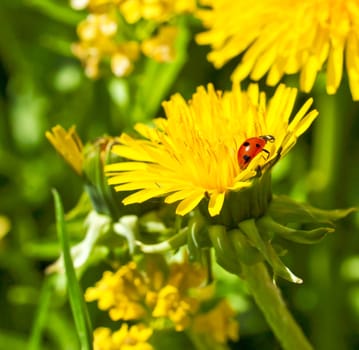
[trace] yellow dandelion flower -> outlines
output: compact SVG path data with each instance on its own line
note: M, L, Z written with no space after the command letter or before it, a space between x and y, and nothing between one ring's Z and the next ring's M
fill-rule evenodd
M51 129L51 132L47 131L45 134L47 138L58 152L65 160L75 171L77 174L81 175L83 171L83 164L84 160L83 149L83 145L81 140L75 130L75 126L73 126L67 131L59 125L57 125Z
M110 317L114 320L128 320L139 319L147 312L143 306L147 289L146 283L143 277L137 269L136 263L131 262L124 266L114 273L110 271L105 271L101 280L96 283L95 287L91 287L86 290L85 297L85 301L91 301L98 300L98 307L102 310L109 310Z
M237 341L239 338L239 323L235 319L235 314L233 310L226 300L221 300L213 309L206 313L197 315L194 319L192 328L195 332L203 334L207 337L211 337L215 342L223 344L229 340L233 341Z
M233 81L239 81L248 76L255 80L260 80L267 72L267 85L276 85L284 74L300 73L300 88L307 93L311 90L319 70L326 69L326 85L328 94L334 94L339 87L342 77L344 64L348 75L350 88L354 100L359 100L359 4L357 0L310 0L298 1L286 0L282 1L272 0L254 1L249 7L247 1L215 0L202 0L202 3L211 8L200 10L197 14L208 31L199 34L197 38L198 43L211 45L212 51L207 57L218 68L234 57L244 53L242 59L232 75Z
M102 327L95 329L94 334L94 350L153 350L153 346L148 343L149 338L152 336L153 330L149 328L142 324L134 325L130 327L126 324L122 324L120 329L112 333L109 328Z
M208 210L211 216L219 215L227 193L231 191L239 191L251 186L253 180L258 174L258 168L263 173L281 156L285 155L295 143L298 136L306 130L317 116L317 111L308 112L313 99L307 101L290 121L297 90L280 85L267 104L265 92L259 92L258 85L252 84L247 91L242 91L238 85L233 85L233 90L223 93L215 90L210 83L207 89L199 87L188 104L178 93L163 105L167 119L161 118L154 120L154 126L138 124L134 127L143 139L134 138L126 134L122 134L117 145L113 146L113 152L131 161L106 165L105 170L109 177L109 184L114 185L115 191L136 191L123 200L123 204L140 203L154 197L165 196L165 203L179 202L176 211L178 215L185 215L195 208L204 198L208 199ZM241 168L238 161L238 150L246 139L270 134L273 138L266 146L267 155L261 152L249 162L247 167Z

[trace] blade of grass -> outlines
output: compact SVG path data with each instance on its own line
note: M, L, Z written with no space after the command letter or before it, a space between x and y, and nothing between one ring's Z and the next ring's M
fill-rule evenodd
M45 327L52 293L52 286L51 279L47 278L43 283L39 301L39 304L33 324L29 340L27 350L36 350L42 348L41 344L42 334Z
M59 195L57 191L53 190L54 201L55 205L57 231L62 249L68 290L69 299L72 311L82 350L92 349L92 332L90 320L85 302L83 297L83 293L80 286L74 269L70 252L70 247L66 230L62 203Z

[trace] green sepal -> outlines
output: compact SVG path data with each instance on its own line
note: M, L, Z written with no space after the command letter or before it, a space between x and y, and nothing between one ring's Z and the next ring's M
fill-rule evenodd
M270 216L276 221L284 225L291 223L309 223L318 224L323 223L332 224L332 222L343 218L357 210L356 208L325 210L319 209L305 203L300 203L293 200L289 197L282 195L278 196L274 196L269 206L267 213Z
M299 243L308 244L312 244L317 243L323 239L328 233L334 232L334 229L331 227L322 227L310 230L303 230L286 227L275 221L269 216L265 216L257 220L257 225L258 229L262 232L269 232L279 236L284 239Z
M229 239L227 231L225 226L221 225L213 225L208 227L208 231L211 242L214 249L217 262L222 267L229 272L235 274L240 274L240 266L238 258L236 252L232 243Z
M252 245L247 237L238 229L234 229L230 231L229 230L228 235L231 242L232 242L237 254L240 261L248 265L251 265L263 260L263 257L259 251Z
M140 241L136 240L136 245L139 249L141 251L146 254L164 253L169 251L178 249L187 243L188 227L183 227L180 231L169 238L158 243L152 244L146 244Z
M90 198L87 192L85 190L81 195L78 201L74 207L69 211L66 213L65 217L67 221L79 219L85 220L84 219L93 208Z
M206 225L204 218L200 215L196 215L189 221L188 225L187 248L188 246L189 260L192 261L202 261L203 256L203 249L211 247L211 243L207 233L205 229Z
M86 145L84 149L84 162L83 169L85 180L85 188L91 200L93 207L98 213L110 216L115 221L125 215L141 215L151 210L158 209L160 200L156 199L149 200L144 203L137 203L125 206L121 201L130 193L124 192L116 192L112 186L108 185L108 179L104 171L105 165L123 160L111 151L113 146L117 143L117 139L110 137L103 137L98 139L93 143Z
M272 246L269 240L270 239L264 240L263 239L257 228L256 223L254 219L249 219L239 223L239 228L248 238L252 245L258 249L261 253L265 259L271 266L273 270L275 275L279 276L291 282L298 283L302 283L302 280L291 272L288 267L285 266Z

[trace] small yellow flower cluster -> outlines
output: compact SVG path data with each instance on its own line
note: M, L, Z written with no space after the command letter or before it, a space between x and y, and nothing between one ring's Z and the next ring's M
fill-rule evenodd
M138 270L135 262L132 262L120 268L117 272L105 271L101 280L93 287L88 288L85 294L85 299L88 301L98 300L98 307L102 310L109 310L109 314L112 320L116 321L121 319L124 320L134 320L143 317L146 312L145 306L142 303L148 289L144 278Z
M201 334L210 334L217 343L226 343L228 339L233 341L237 341L239 332L239 326L238 322L234 320L235 313L226 300L221 300L216 306L216 307L206 313L196 316L194 320L193 327L194 331Z
M177 27L169 23L175 16L196 10L196 2L192 0L184 0L177 2L166 0L145 1L141 0L87 0L83 1L75 0L72 3L73 8L78 9L88 8L89 14L86 19L79 23L77 30L80 41L73 44L72 49L74 54L84 63L86 76L94 78L99 75L101 61L109 61L112 73L117 76L121 77L129 75L133 71L135 61L139 59L141 53L159 62L172 62L175 58L175 43L178 31Z
M143 345L151 335L153 329L173 328L178 332L191 329L199 334L210 334L215 342L224 343L229 339L237 339L238 325L234 318L234 313L228 304L223 301L210 311L206 313L199 313L201 302L212 296L212 286L204 286L206 278L206 271L201 267L187 263L172 263L167 271L160 270L159 263L146 264L144 269L138 268L136 263L132 261L115 272L106 271L100 281L93 287L88 288L85 294L86 301L92 301L97 300L99 309L109 311L110 318L115 321L135 321L142 322L130 328L124 322L119 331L112 333L108 328L99 328L94 332L95 342L95 349L113 349L103 344L119 344L124 341L125 336L137 339L141 344L135 349L148 349L147 345ZM204 323L214 324L219 321L220 325L214 333L210 333L203 327ZM142 324L149 324L153 328L147 328Z
M126 324L122 324L120 329L112 333L110 329L105 327L97 328L94 332L94 350L119 350L117 349L126 350L153 350L153 348L147 341L151 336L153 332L152 329L147 327L142 324L134 325L130 327Z

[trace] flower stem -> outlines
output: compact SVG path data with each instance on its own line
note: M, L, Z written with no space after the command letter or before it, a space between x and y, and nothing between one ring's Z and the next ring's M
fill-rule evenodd
M261 262L251 265L241 264L243 274L249 286L251 292L257 304L263 313L267 321L284 350L309 350L313 348L292 316L289 312L281 295L281 292L273 282L269 275L266 266Z

